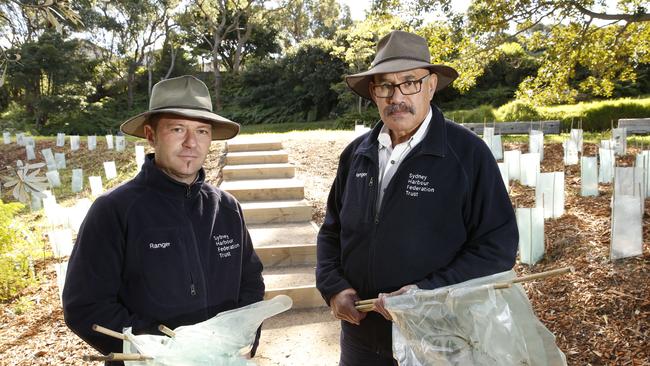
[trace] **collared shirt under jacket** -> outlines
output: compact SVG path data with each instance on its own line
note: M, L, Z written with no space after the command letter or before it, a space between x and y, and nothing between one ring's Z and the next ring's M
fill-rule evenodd
M444 118L440 110L432 106L433 114L426 136L402 161L387 187L380 206L376 208L378 194L378 135L383 125L381 121L373 130L353 141L341 154L338 171L328 199L326 216L317 238L317 287L328 304L332 296L347 288L354 288L362 299L375 298L381 292L391 292L409 284L416 284L419 288L432 289L511 269L514 264L518 243L518 232L513 208L494 157L483 141L471 131ZM375 313L369 313L358 327L343 321L343 335L380 352L391 352L390 323Z

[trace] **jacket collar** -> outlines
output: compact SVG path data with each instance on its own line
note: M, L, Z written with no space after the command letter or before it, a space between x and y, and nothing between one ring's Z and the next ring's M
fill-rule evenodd
M419 154L425 154L444 157L447 151L447 140L446 121L441 111L435 106L431 104L432 116L429 122L428 130L422 141L416 147ZM380 120L369 133L363 139L355 151L355 154L360 154L373 159L376 163L377 159L378 143L377 138L381 130L384 125L383 121Z
M190 185L174 180L156 166L154 160L155 155L151 153L146 155L145 160L141 171L136 178L148 186L164 194L173 198L183 199L194 198L199 194L205 179L205 172L202 167L199 171L198 176L194 183Z

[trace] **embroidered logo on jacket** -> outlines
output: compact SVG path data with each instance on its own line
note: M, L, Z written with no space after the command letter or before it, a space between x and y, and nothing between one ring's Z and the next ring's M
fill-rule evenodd
M356 174L356 178L363 178L367 176L369 174L366 172L357 172Z
M412 197L419 197L420 193L431 193L435 192L435 188L430 186L430 181L428 180L428 176L420 174L409 173L409 178L407 182L405 194Z
M213 235L213 237L220 258L226 258L232 256L232 252L240 247L240 243L234 242L234 239L230 238L228 234L219 234L217 235Z
M155 243L151 242L150 244L149 242L149 248L152 249L165 249L169 247L170 247L171 243L169 242L165 242Z

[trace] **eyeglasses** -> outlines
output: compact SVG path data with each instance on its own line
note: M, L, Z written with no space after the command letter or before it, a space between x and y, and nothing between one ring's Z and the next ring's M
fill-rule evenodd
M423 80L430 76L430 74L428 74L420 79L414 80L408 80L401 83L395 84L388 83L376 84L372 83L372 88L373 92L376 97L385 98L393 97L396 86L403 95L411 95L419 93L421 90Z

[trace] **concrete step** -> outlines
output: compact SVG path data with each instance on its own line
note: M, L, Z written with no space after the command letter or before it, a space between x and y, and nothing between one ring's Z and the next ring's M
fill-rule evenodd
M298 310L292 309L265 320L263 324L259 347L253 361L259 366L278 366L297 365L320 366L338 366L340 351L339 341L340 331L340 322L331 315L329 307L322 307Z
M315 286L315 266L270 267L265 268L263 274L266 287L265 299L270 299L280 294L286 295L292 298L293 302L293 309L298 309L325 306L324 301Z
M283 150L275 150L273 151L257 151L235 152L230 152L226 154L226 159L225 164L228 165L257 164L282 163L288 163L288 153Z
M311 220L313 208L305 199L299 200L267 201L253 201L241 203L245 219L248 224L283 223L292 222L307 222Z
M266 138L262 139L258 138L253 138L239 137L228 141L226 144L228 152L260 151L282 150L282 141L275 139L270 139Z
M271 179L249 180L223 181L220 188L229 192L240 201L289 200L300 200L304 198L304 183L294 178L287 178L283 179Z
M315 244L317 235L319 228L314 222L299 222L297 223L269 224L247 224L248 229L255 248L280 245L288 245Z
M295 166L288 163L270 163L268 164L254 164L232 165L227 165L222 168L223 180L263 179L274 178L291 178L295 176Z

